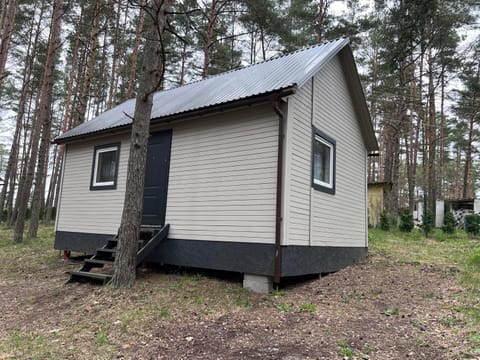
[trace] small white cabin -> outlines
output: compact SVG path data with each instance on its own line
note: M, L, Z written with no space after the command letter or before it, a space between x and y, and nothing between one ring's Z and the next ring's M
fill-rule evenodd
M262 276L268 279L336 271L366 256L368 244L367 183L367 155L378 147L348 39L343 38L304 49L244 68L217 75L154 95L144 195L143 223L151 225L171 224L168 237L147 260L157 263L231 271ZM131 121L136 100L130 100L55 138L56 144L66 144L60 197L57 211L55 248L91 253L118 232L124 201Z

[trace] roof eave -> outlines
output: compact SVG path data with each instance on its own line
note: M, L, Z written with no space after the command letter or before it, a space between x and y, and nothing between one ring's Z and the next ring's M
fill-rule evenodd
M217 113L243 106L252 105L264 102L270 102L276 99L291 95L296 92L297 87L296 83L284 88L274 90L270 92L232 101L225 103L218 104L189 111L151 119L151 124L167 123L182 119L200 117L209 114ZM65 144L77 140L110 133L116 133L124 130L131 126L131 123L123 125L99 130L83 134L76 135L64 138L55 138L51 143L58 144Z

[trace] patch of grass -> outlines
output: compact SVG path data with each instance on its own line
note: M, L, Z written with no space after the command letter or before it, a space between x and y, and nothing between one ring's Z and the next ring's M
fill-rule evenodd
M457 231L453 234L445 234L439 229L434 229L431 237L426 238L420 230L415 230L410 233L403 233L399 231L386 232L376 229L369 229L369 253L376 255L390 255L394 260L404 263L413 263L443 265L462 265L476 243L471 239L462 231ZM441 242L436 239L439 237L443 238Z
M107 333L106 332L104 329L99 329L94 335L94 340L97 345L101 346L110 344Z
M185 275L180 279L176 281L171 284L170 289L173 291L177 291L185 289L190 283L190 277L189 277Z
M19 331L14 331L10 336L10 337L0 343L0 355L5 354L7 358L19 358L42 359L52 358L52 349L50 344L44 336L32 333L23 333Z
M53 249L54 229L53 225L47 227L43 226L39 226L38 237L34 239L27 239L26 237L22 243L16 244L13 240L13 228L7 227L3 222L0 226L0 270L6 279L15 279L19 273L23 273L32 274L44 269L52 268L57 265L56 261L59 257L59 252ZM28 230L28 223L26 227Z
M278 286L274 288L271 293L272 296L282 296L286 295L286 291L282 289L281 290Z
M318 309L317 308L316 304L310 303L306 303L299 305L298 309L299 308L302 311L310 312L314 312Z
M377 351L377 347L376 349L375 347L370 345L371 344L366 344L361 348L363 349L361 349L363 353L367 353L367 354L372 352Z
M465 315L466 315L469 321L476 325L480 324L480 308L478 308L474 306L459 306L455 307L455 311L456 310Z
M478 244L468 256L465 264L463 268L462 276L462 284L467 288L473 292L476 292L478 297L480 290L480 247Z
M476 332L474 333L470 333L469 336L469 341L474 354L476 354L474 355L480 354L480 334Z
M341 341L337 343L337 344L339 348L338 351L338 355L344 357L348 357L348 358L356 356L355 355L355 351L349 347L348 343L345 341Z
M429 347L430 345L430 340L423 338L418 337L414 339L414 341L418 346L423 347ZM426 335L428 335L427 333Z
M161 318L165 318L169 316L170 315L170 311L169 307L165 306L163 307L161 307L158 312L158 317Z
M347 304L354 300L360 299L361 297L358 293L354 292L346 294L344 294L342 296L342 301Z
M282 304L277 305L277 309L281 310L279 311L289 312L294 310L294 308L292 304L284 303L280 303Z
M239 306L243 307L247 307L247 308L252 306L252 303L249 298L238 298L236 301L236 305Z
M443 325L447 327L451 328L460 324L461 323L460 319L457 318L452 316L452 317L445 318L442 322Z
M383 314L387 316L398 315L399 313L399 309L396 307L392 308L388 308L383 311Z
M462 314L461 322L454 318L445 319L445 325L454 328L461 326L466 326L474 332L480 333L480 310L476 304L480 295L480 244L478 239L471 237L462 230L456 230L451 234L444 233L441 229L433 229L429 239L425 237L421 231L415 230L411 233L403 233L396 231L385 232L378 229L370 229L369 234L369 252L380 257L380 262L387 261L391 267L393 263L421 264L432 265L454 276L458 276L458 280L465 290L459 293L458 299L463 305L452 308ZM427 298L435 296L428 293L423 296Z
M200 305L205 303L205 298L203 296L199 295L193 297L192 302L197 305Z

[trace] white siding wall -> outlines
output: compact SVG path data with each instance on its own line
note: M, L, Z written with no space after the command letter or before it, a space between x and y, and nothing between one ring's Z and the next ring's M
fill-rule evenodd
M170 225L170 237L177 239L190 239L274 243L278 130L278 117L271 106L257 106L247 109L180 123L173 128L166 220ZM57 225L57 230L88 233L115 234L120 223L124 196L129 145L128 134L121 137L107 137L92 141L68 144L67 155ZM90 191L90 183L94 146L122 140L117 190Z
M286 236L284 243L288 245L337 246L362 247L366 246L366 151L360 129L339 60L335 57L313 80L313 125L336 141L336 190L334 195L315 190L311 186L311 158L312 120L311 115L312 81L307 82L289 102L289 121L286 147L291 149L286 160L287 175L286 180L286 200L284 232Z
M123 136L107 137L91 141L72 143L67 146L62 189L57 220L56 230L64 231L104 234L116 234L120 223L124 199L127 165L129 150L129 142L128 135ZM105 190L91 191L90 186L94 147L98 145L107 144L121 142L120 157L117 185L116 190Z
M278 117L273 111L272 106L256 106L246 110L225 113L220 116L214 116L177 125L173 130L166 221L171 224L169 237L176 239L191 239L248 242L274 243L278 130Z
M312 134L311 121L311 80L299 89L295 95L289 98L288 107L286 136L285 167L285 182L284 186L286 195L284 200L283 245L309 245L310 237L310 213L311 155Z

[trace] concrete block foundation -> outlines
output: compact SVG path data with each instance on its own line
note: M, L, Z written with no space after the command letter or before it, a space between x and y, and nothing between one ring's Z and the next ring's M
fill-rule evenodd
M273 279L268 276L257 275L251 274L244 274L243 284L243 288L254 292L268 294L273 290Z

